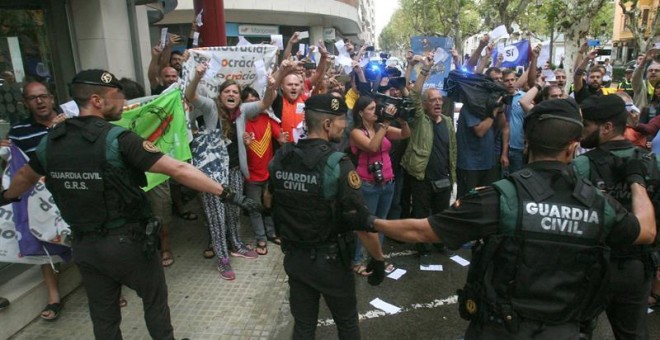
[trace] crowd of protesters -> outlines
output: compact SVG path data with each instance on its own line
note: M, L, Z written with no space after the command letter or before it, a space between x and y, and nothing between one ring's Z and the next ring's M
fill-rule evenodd
M344 42L345 51L353 61L349 72L336 63L321 41L305 55L290 53L301 40L297 31L288 42L275 71L269 75L265 92L261 95L250 87L243 88L231 79L222 83L217 98L209 98L196 87L209 66L202 64L196 68L192 81L185 90L194 136L191 146L193 156L192 163L212 178L257 201L261 200L269 179L268 165L278 147L285 143L295 143L305 136L303 104L312 94L333 93L346 99L350 125L336 149L351 154L362 184L361 193L371 213L380 218L428 217L449 207L455 185L459 199L477 187L484 186L523 168L526 162L523 121L527 112L543 101L572 97L579 104L595 96L618 95L622 97L630 114L624 136L637 146L658 153L660 149L660 60L660 51L652 48L639 55L635 63L625 67L623 80L612 79L612 67L608 60L602 65L595 61L598 54L596 49L589 51L585 43L579 51L574 65L562 65L556 68L549 63L537 68L540 46L533 48L525 72L500 67L502 59L489 60L493 46L486 34L471 57L463 62L456 51L451 51L454 68L485 75L485 79L499 85L509 98L500 102L489 115L480 115L465 105L460 108L437 88L424 88L424 84L435 64L432 52L421 55L407 54L405 65L388 65L383 61L375 73L360 62L370 54L368 46L355 47L349 39ZM254 243L241 239L240 208L222 203L215 195L202 194L200 202L209 230L209 246L202 255L207 258L214 258L222 279L233 281L236 277L230 263L231 256L254 259L268 254L268 242L280 244L272 218L267 211L250 213L249 219L254 235ZM187 53L172 50L181 40L175 35L171 35L166 45L153 47L148 74L152 94L160 93L179 81ZM180 185L166 182L150 199L162 207L152 209L168 226L173 211L186 220L198 219L193 212L184 210ZM35 82L24 87L24 101L35 115L29 123L49 127L57 115L49 91L35 92ZM356 251L352 261L353 271L360 276L369 276L366 265L368 256L357 241ZM416 244L422 264L433 249L447 256L455 255L442 244ZM59 295L49 286L49 305L42 315L45 319L55 319L60 310ZM172 249L165 228L162 237L162 265L166 267L174 264ZM660 275L647 295L651 306L660 305ZM403 98L410 100L410 110L395 103ZM566 73L574 74L571 87L567 87ZM394 271L396 264L388 262L386 272ZM21 143L18 133L11 141ZM45 278L54 275L44 268ZM42 122L38 110L48 118ZM454 110L460 113L454 122ZM416 81L410 80L415 71Z

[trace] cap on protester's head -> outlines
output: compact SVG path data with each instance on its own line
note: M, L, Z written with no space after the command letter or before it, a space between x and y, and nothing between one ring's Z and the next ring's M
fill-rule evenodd
M122 90L123 88L118 78L111 73L107 71L98 69L91 69L82 71L75 75L70 84L82 84L96 86L113 87Z
M627 67L625 70L625 73L633 73L635 69L633 66L629 66L631 67Z
M567 121L578 125L583 126L579 108L574 100L572 99L557 99L545 100L534 106L527 116L525 116L524 123L525 128L531 120L541 121L545 120L556 119Z
M580 105L584 119L596 122L606 122L619 115L627 115L627 112L624 100L617 95L608 95L604 96L591 96L584 100Z
M305 102L305 110L308 111L309 110L322 113L326 113L336 115L344 115L349 110L345 102L342 98L327 93L323 94L314 95L308 98Z

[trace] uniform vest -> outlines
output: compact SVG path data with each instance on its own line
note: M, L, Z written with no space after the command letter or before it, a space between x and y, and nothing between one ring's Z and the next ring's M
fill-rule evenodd
M60 124L44 138L37 149L37 156L46 173L46 184L62 214L63 219L71 226L74 231L87 232L120 227L127 223L143 221L150 216L150 208L145 194L139 187L146 185L146 178L143 172L128 168L121 159L117 137L127 130L100 120L82 120L73 118L66 120L64 124Z
M274 190L273 209L273 218L279 235L283 241L295 246L309 247L337 241L338 229L336 212L336 199L340 169L339 163L345 154L338 152L333 152L328 148L321 156L316 164L308 164L303 160L311 158L299 148L288 143L280 149L270 165L270 175Z
M605 294L608 281L608 249L605 245L614 212L611 206L607 205L602 195L586 180L575 180L572 174L564 173L547 178L530 169L523 169L500 181L493 184L500 194L500 232L487 238L473 248L473 259L465 288L459 292L460 313L464 318L482 321L492 317L502 320L509 331L515 332L518 323L522 320L532 320L554 325L591 320L601 312L605 305Z
M629 186L622 177L619 171L624 165L627 159L633 158L642 160L645 165L647 175L646 176L647 191L656 211L656 215L660 210L660 194L657 189L660 184L660 160L656 159L655 155L647 151L633 147L623 149L609 150L596 148L575 159L573 165L578 176L588 178L600 190L607 193L615 199L629 211L632 211L632 194ZM642 255L653 250L653 245L630 245L623 247L618 247L613 254L613 258Z

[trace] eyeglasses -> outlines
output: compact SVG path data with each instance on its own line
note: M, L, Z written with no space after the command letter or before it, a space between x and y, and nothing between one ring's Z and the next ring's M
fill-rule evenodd
M25 96L23 97L28 101L33 101L37 99L38 98L43 101L48 99L52 97L51 96L50 94L43 94L39 95Z
M652 69L650 68L646 70L649 72L655 72L653 73L657 72L660 72L660 69Z

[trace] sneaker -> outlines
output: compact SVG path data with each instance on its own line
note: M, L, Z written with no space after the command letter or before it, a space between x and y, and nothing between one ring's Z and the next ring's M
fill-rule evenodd
M235 274L231 266L228 258L224 258L219 261L218 270L220 273L221 278L227 280L234 280L235 278Z
M258 253L255 251L246 247L242 247L237 250L233 251L230 251L230 255L236 257L241 257L249 259L255 259L258 257Z

